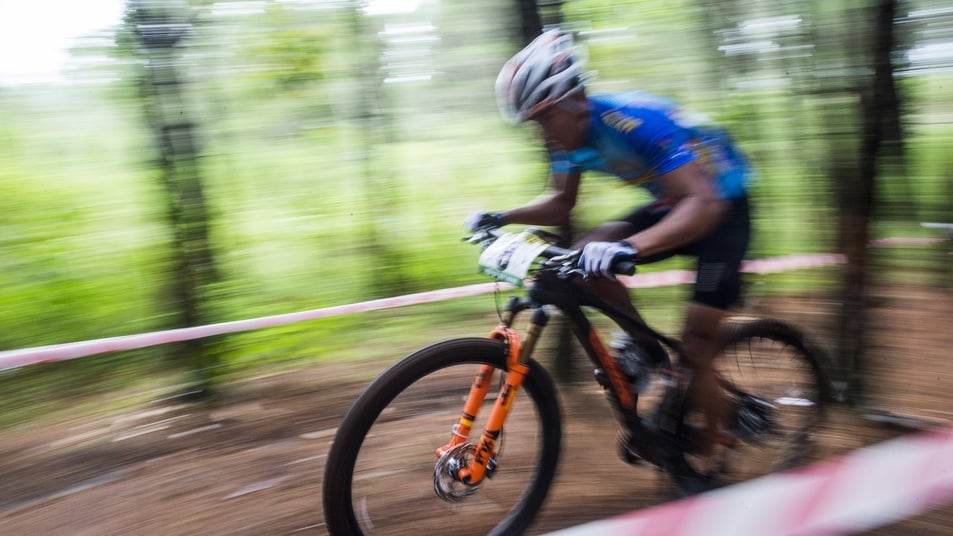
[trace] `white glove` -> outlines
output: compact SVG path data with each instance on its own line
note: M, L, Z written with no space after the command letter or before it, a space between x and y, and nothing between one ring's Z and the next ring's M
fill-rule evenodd
M588 243L583 249L577 264L584 272L586 277L614 277L612 270L613 265L617 260L634 259L639 252L626 241L608 242L598 242Z

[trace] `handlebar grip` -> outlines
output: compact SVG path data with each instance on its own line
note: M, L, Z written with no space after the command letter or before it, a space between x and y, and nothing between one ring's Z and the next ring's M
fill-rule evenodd
M623 275L630 276L635 274L636 270L636 263L632 261L628 260L620 260L613 265L613 272L619 275Z

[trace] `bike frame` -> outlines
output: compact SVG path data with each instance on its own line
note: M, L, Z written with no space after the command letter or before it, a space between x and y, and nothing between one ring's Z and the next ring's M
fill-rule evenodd
M629 382L621 366L610 354L599 333L583 311L583 307L594 308L617 323L635 326L637 330L655 339L672 349L677 356L681 356L681 343L656 331L642 321L595 295L571 279L559 277L554 271L542 271L535 278L526 298L512 297L501 319L501 324L491 332L490 337L501 340L507 344L507 370L500 391L470 463L459 469L457 478L467 485L477 485L486 476L504 425L515 396L529 370L530 357L549 317L544 306L552 305L560 309L567 317L574 333L593 365L606 371L619 420L636 438L649 435L637 413L637 397L629 388ZM479 410L490 388L494 367L483 364L475 378L458 422L453 426L449 442L435 451L438 457L467 442ZM512 326L517 314L528 309L533 311L526 337L522 339Z

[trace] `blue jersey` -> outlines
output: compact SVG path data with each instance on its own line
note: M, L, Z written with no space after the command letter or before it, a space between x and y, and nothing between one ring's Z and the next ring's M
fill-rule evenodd
M639 185L645 188L657 199L663 197L664 193L656 178L691 162L697 163L703 172L713 180L719 199L737 199L745 196L752 173L748 161L734 146L726 132L719 128L705 123L681 108L672 101L649 94L639 92L614 95L589 96L591 111L591 129L584 147L571 151L550 151L552 172L557 173L593 170L614 175L626 183Z

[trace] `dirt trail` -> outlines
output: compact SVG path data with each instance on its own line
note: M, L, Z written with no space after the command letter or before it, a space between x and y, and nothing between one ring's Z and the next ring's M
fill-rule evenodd
M84 417L49 419L10 430L0 438L0 534L87 535L324 534L320 497L324 458L340 418L372 374L384 364L332 364L259 377L230 385L213 405L169 401ZM939 425L953 424L953 370L951 366L953 295L910 288L892 288L878 291L877 326L870 369L871 405ZM658 503L665 485L654 470L628 467L616 457L614 443L615 425L603 401L584 388L563 396L566 419L565 452L556 484L533 532L544 532ZM872 423L845 407L834 407L822 429L822 457L834 456L899 435L901 431ZM761 305L823 336L830 323L831 304L818 299ZM871 534L948 534L953 528L953 508L948 507L894 526L881 528Z

